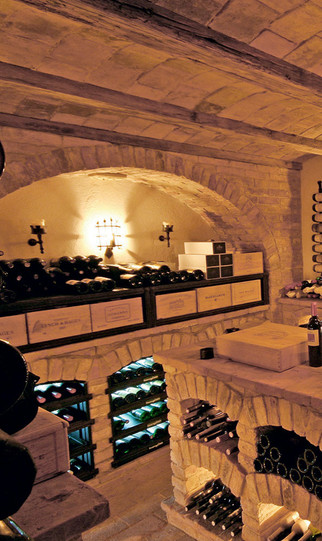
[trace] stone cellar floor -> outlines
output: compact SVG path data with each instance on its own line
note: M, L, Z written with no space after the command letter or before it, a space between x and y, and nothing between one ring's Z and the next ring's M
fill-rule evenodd
M161 509L161 502L172 495L170 456L169 446L166 446L141 458L117 468L111 472L107 483L94 487L108 499L110 507L110 518L92 529L84 533L82 537L83 541L195 541L191 537L168 523L165 512Z

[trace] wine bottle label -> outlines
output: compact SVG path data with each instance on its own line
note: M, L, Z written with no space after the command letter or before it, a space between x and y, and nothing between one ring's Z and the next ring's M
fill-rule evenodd
M308 345L311 346L318 346L319 344L319 329L308 329L307 336Z

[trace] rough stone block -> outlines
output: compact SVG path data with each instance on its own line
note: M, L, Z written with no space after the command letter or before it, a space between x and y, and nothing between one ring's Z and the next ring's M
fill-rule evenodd
M143 356L141 348L141 345L139 340L134 340L128 343L128 347L132 361L138 360L139 359Z
M273 425L279 426L280 424L279 409L278 398L277 398L273 396L266 396L265 395L264 400L266 406L266 410L267 414L268 424Z
M293 418L291 404L287 401L284 399L279 399L279 414L281 422L281 426L285 429L291 431L293 430Z

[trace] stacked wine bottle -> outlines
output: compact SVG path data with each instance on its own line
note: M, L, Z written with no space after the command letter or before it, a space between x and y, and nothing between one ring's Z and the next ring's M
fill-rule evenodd
M189 499L185 507L185 511L192 517L196 518L213 528L213 527L226 532L232 537L236 536L241 532L243 524L242 521L242 511L239 498L235 497L227 486L224 485L220 479L214 479L207 482L202 489L193 494Z
M312 541L322 537L321 531L318 530L311 525L310 521L301 519L297 511L289 513L281 519L276 522L273 530L267 538L267 541L288 541L292 539L294 541Z
M201 443L209 443L209 446L219 446L225 454L229 456L238 453L238 437L236 431L237 422L230 419L227 413L222 412L220 409L206 401L201 400L192 406L187 407L181 418L181 421L183 426L182 430L183 436L189 439L194 439Z
M308 491L315 494L319 500L322 500L322 454L318 447L314 446L304 438L299 436L294 432L287 431L280 427L266 427L259 430L257 445L257 457L254 461L254 467L256 472L261 473L273 473L300 485Z
M111 411L108 415L112 421L112 436L110 440L113 444L114 450L114 457L113 468L118 466L168 442L169 440L167 414L168 413L166 393L166 387L162 365L154 361L152 356L147 356L129 364L112 374L108 378L108 387L107 391L110 397Z
M0 260L0 302L7 303L22 299L56 295L96 293L110 291L116 288L134 288L154 286L190 281L204 280L204 273L200 270L188 270L172 271L169 266L160 263L116 265L104 265L101 258L95 255L84 256L78 255L73 257L65 256L50 260L49 263L39 258L4 260Z
M89 405L89 401L93 396L87 393L87 387L86 382L75 380L66 380L40 384L35 387L35 396L40 406L69 423L68 430L68 437L70 457L70 468L76 476L83 480L89 479L98 473L98 469L94 467L94 456L93 452L96 447L92 442L91 426L95 421L90 418Z

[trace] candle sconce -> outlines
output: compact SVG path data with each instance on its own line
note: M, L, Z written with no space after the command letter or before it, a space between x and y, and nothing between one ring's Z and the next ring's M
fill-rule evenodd
M102 248L106 248L104 255L108 258L112 257L114 248L121 248L122 244L121 239L122 237L120 232L122 227L110 217L110 223L107 223L105 218L101 224L99 221L96 223L97 235L96 234L97 241L97 247L101 250Z
M40 225L30 225L31 230L31 234L35 235L37 236L37 240L33 238L28 239L28 243L30 246L34 246L38 244L39 244L41 254L42 253L44 253L43 242L42 235L46 234L45 223L43 220Z
M162 231L166 233L166 236L162 235L159 236L159 240L162 241L168 240L167 241L167 246L170 247L170 233L173 232L173 225L171 225L165 222L163 222L162 227Z

